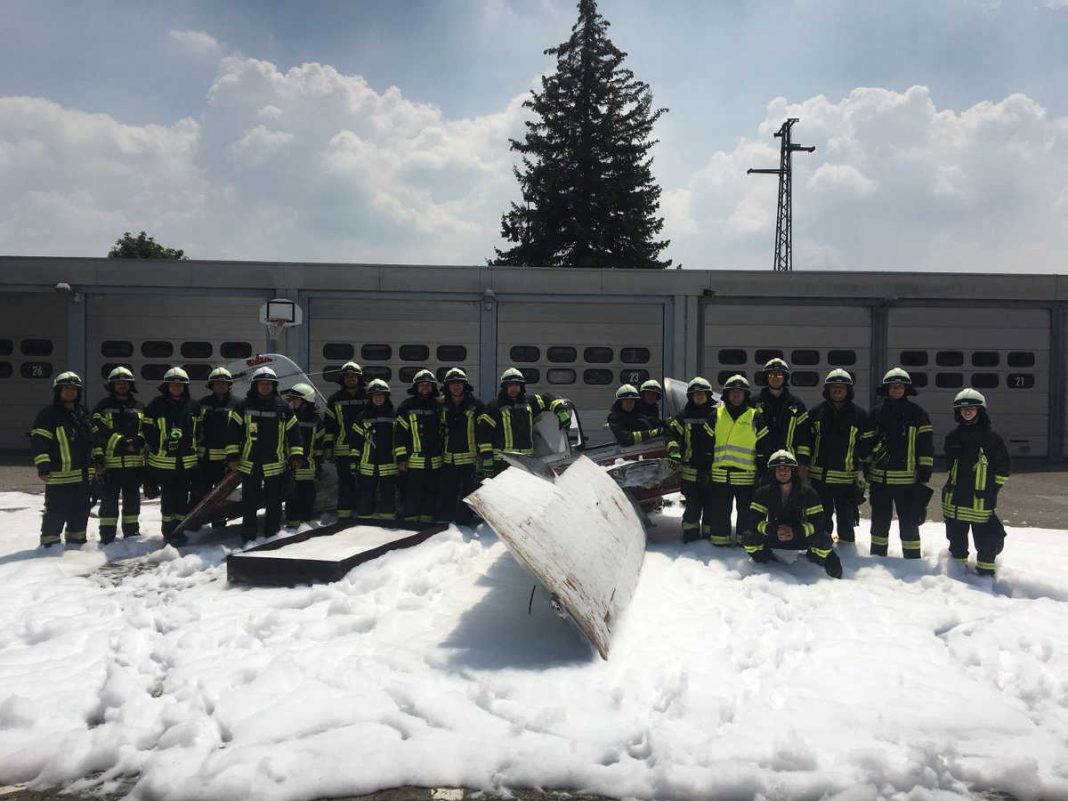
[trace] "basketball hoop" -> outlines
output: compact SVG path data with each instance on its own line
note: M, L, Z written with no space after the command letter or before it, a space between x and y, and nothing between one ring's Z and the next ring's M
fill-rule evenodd
M283 298L276 298L267 301L260 307L259 320L267 329L271 348L277 348L277 341L285 328L302 324L302 311L299 305L291 300Z

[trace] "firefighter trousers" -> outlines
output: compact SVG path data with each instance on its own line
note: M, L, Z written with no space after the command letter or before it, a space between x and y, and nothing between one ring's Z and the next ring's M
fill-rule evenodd
M474 512L461 500L475 490L479 484L474 465L461 465L447 464L441 469L438 519L448 522L454 522L459 525L470 526L474 520Z
M360 475L358 482L358 516L362 518L386 520L395 520L395 508L396 476L372 475Z
M684 508L682 522L683 542L692 542L710 536L713 514L711 486L707 481L695 481L681 480L681 490L684 501Z
M196 494L194 471L179 467L175 470L155 469L150 474L160 488L160 501L162 524L161 529L165 539L169 540L174 530L188 513Z
M732 505L736 505L735 545L742 545L744 534L751 529L751 505L755 489L754 485L739 485L713 482L710 487L711 520L709 538L714 546L731 546L731 525Z
M900 537L904 557L908 559L917 559L921 557L921 542L918 521L915 510L915 484L886 484L874 482L869 485L869 500L871 508L871 555L887 556L892 515L896 507Z
M139 537L140 494L143 477L143 468L112 468L105 471L99 505L99 527L101 543L107 544L115 540L119 521L120 501L121 497L121 529L124 537Z
M316 496L316 483L314 479L295 480L292 493L285 503L285 517L288 525L292 527L313 519Z
M272 476L264 476L260 465L254 465L250 474L242 475L242 527L241 534L243 541L247 542L256 538L258 531L257 513L261 504L265 509L263 531L263 537L269 537L277 534L281 527L283 498L282 493L284 474Z
M78 545L85 544L87 540L87 528L91 502L91 488L88 480L69 484L45 485L45 501L41 525L40 544L47 547L59 543L66 528L66 541L68 545Z
M409 467L403 475L403 504L404 522L409 523L428 523L432 521L437 508L440 485L441 468L414 469Z
M358 477L357 468L354 458L347 456L339 456L336 461L338 489L337 500L337 512L339 520L344 520L352 518L356 512L358 496Z
M856 502L857 492L855 484L830 484L819 481L812 481L811 485L819 494L824 512L825 528L828 535L832 535L837 519L838 533L838 540L842 542L855 542L855 528L857 524L858 511Z
M966 563L969 555L968 533L970 528L977 553L977 571L982 574L994 575L996 568L996 557L1003 549L1005 537L1004 527L994 514L989 520L981 523L949 519L945 520L947 537L951 556L961 563Z
M211 460L205 459L200 462L202 485L202 498L209 494L227 473L227 460ZM226 518L220 518L212 521L211 526L216 529L226 528Z

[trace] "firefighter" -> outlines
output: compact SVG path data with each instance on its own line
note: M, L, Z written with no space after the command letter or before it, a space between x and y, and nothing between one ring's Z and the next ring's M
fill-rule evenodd
M270 537L280 531L285 475L287 468L295 471L305 466L304 451L297 419L289 405L279 397L277 375L271 367L260 367L252 374L250 388L245 398L232 413L234 442L227 454L230 469L237 469L242 475L242 540L247 543L257 537L257 512L260 505L265 507L263 536Z
M339 520L345 520L354 516L356 507L358 472L350 441L353 425L368 403L363 384L363 370L357 362L349 361L343 365L336 378L341 387L330 396L325 414L324 454L336 462L338 477L337 511Z
M97 443L101 447L104 458L104 471L100 497L99 516L100 538L103 545L115 541L119 521L120 497L122 502L121 526L124 539L139 538L140 496L145 464L144 407L135 397L136 387L133 373L127 368L120 366L110 371L105 387L107 394L95 407L93 417Z
M654 379L648 379L641 384L639 391L640 395L637 407L641 414L658 421L660 427L665 428L666 424L663 418L661 404L664 392L659 382Z
M650 417L639 408L640 400L639 392L632 384L624 384L616 392L616 398L608 416L608 425L618 444L625 446L637 444L653 437L662 436L664 432L663 424L658 415Z
M81 402L83 386L80 376L67 370L53 380L53 401L39 412L35 419L31 433L31 441L39 479L45 483L45 500L39 544L46 549L59 543L65 527L67 547L86 545L88 519L91 506L91 485L103 463L103 454L94 437L93 424L89 411Z
M821 498L824 510L824 523L828 534L833 534L835 517L838 525L838 541L848 543L855 542L855 527L858 521L858 495L859 481L857 473L867 461L874 439L867 412L854 403L854 383L850 374L842 369L833 369L825 378L823 394L824 400L808 414L812 435L812 453L808 476Z
M917 508L921 498L925 506L929 495L920 492L931 479L933 464L933 430L928 414L917 404L907 398L917 393L906 370L894 367L885 374L882 385L876 392L885 399L872 410L871 422L875 434L868 473L871 513L871 555L887 556L890 526L893 512L896 506L903 557L917 559L921 557L920 521L922 516Z
M683 543L689 543L710 536L713 513L711 502L710 473L713 457L716 415L711 384L702 377L696 376L687 385L687 402L683 409L667 423L668 459L679 471L684 504L682 523Z
M358 517L366 519L395 520L395 496L398 471L398 459L407 453L397 442L395 413L390 399L390 389L387 383L380 379L374 379L367 386L368 404L353 425L350 432L353 454L358 465Z
M233 376L225 367L217 367L209 374L206 386L210 392L199 400L199 408L201 416L202 450L200 461L200 477L203 491L206 496L222 479L228 471L228 449L235 437L231 412L237 408L238 400L232 396ZM212 529L222 529L226 527L226 519L212 521Z
M767 447L769 451L786 450L795 455L799 465L798 470L802 480L806 479L811 452L810 430L808 422L808 415L805 404L789 390L790 368L782 358L773 358L765 363L763 373L765 386L761 390L755 405L763 416L768 429L769 439Z
M320 476L324 434L323 419L316 407L317 395L313 387L305 383L297 383L283 393L296 419L304 455L304 464L293 471L294 487L291 497L285 501L285 518L288 526L296 527L313 519L316 497L316 479Z
M476 465L479 452L479 443L477 439L477 421L485 411L485 405L473 395L473 389L464 371L459 367L448 370L444 379L445 395L442 412L444 427L444 441L443 468L441 482L439 519L448 522L455 522L460 525L471 525L474 520L474 512L461 500L477 488ZM492 444L487 441L489 448L492 453Z
M570 426L572 405L568 400L556 398L548 393L526 395L525 376L515 367L506 369L501 377L499 394L496 399L488 404L479 419L480 460L479 465L481 477L492 477L507 467L507 463L499 456L502 451L516 452L528 456L534 454L534 421L542 413L548 411L556 414L561 430Z
M736 507L735 545L741 545L744 533L750 529L750 509L757 480L764 472L768 457L766 448L768 432L762 416L750 399L750 383L742 374L731 375L724 383L722 399L716 410L714 429L714 455L711 470L710 504L712 511L709 538L713 545L723 547L731 545L731 517L732 505Z
M174 530L189 511L199 482L197 474L200 449L202 445L199 407L190 397L190 378L182 367L172 367L166 371L158 390L160 394L149 403L144 412L144 430L147 446L148 472L153 483L159 487L162 522L162 532L167 543L175 546L187 543L187 538L183 533L173 534Z
M996 514L999 493L1011 474L1011 462L1003 439L993 431L983 395L974 389L966 388L956 395L953 405L957 427L946 436L944 446L948 475L942 494L942 507L951 556L961 564L966 566L969 554L968 535L970 528L977 555L976 570L981 575L995 576L996 570L996 557L1004 548L1005 530Z
M803 481L798 460L788 450L780 449L773 453L767 462L768 473L771 480L756 490L751 505L751 517L755 524L743 537L744 549L755 562L764 563L775 560L774 549L805 550L809 560L824 567L826 573L833 578L842 578L842 565L824 525L822 504L818 493Z
M410 524L428 523L433 520L438 507L438 498L444 449L442 410L436 377L429 369L422 369L416 373L407 392L410 397L402 402L396 413L398 446L404 451L398 458L398 469L403 475L404 521Z

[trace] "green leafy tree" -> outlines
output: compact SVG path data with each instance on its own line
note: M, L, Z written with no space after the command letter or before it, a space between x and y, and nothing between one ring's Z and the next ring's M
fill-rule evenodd
M137 237L133 237L130 232L125 232L123 236L116 241L115 245L108 253L108 258L147 259L159 259L182 260L186 259L183 250L169 248L157 243L142 230Z
M557 58L556 72L542 78L540 91L533 91L523 105L533 112L523 141L510 140L512 150L522 154L522 165L514 168L524 202L512 204L501 220L501 236L514 246L497 252L489 264L557 267L666 268L672 263L658 258L670 241L657 239L664 222L658 215L661 191L651 174L654 124L667 109L653 107L651 88L622 65L626 56L607 38L608 21L598 14L595 0L578 0L578 19L567 42L543 52Z

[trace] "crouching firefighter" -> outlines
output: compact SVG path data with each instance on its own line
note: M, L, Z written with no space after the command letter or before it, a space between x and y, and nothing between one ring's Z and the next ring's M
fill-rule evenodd
M398 469L403 475L403 503L404 521L411 524L432 522L437 511L443 458L444 438L442 414L437 381L431 370L423 369L416 373L407 392L410 397L402 402L396 413L396 433L398 444L402 451L398 458Z
M775 561L774 550L804 550L809 560L824 567L826 573L833 578L842 578L842 566L823 521L823 507L818 493L804 482L800 476L798 460L788 450L778 450L768 459L767 466L772 481L764 484L755 492L750 510L755 526L743 536L744 548L751 558L760 563Z
M619 445L626 446L633 445L664 434L664 426L658 415L651 416L643 412L639 391L632 384L623 384L615 393L616 398L608 416L608 425Z
M109 373L105 387L108 395L98 403L93 413L97 442L102 449L104 460L104 474L100 491L99 526L101 543L108 544L115 540L119 523L120 497L122 502L121 526L124 540L139 537L140 496L145 464L144 407L135 397L136 389L133 372L119 365Z
M163 533L165 541L172 545L183 545L188 540L183 533L174 534L174 530L187 514L199 483L197 472L201 442L199 409L189 392L190 379L185 370L179 367L173 367L167 370L158 389L160 394L149 403L144 412L144 431L146 441L149 479L159 487Z
M875 436L868 473L871 511L871 555L887 556L892 513L896 505L903 554L905 558L919 559L921 555L920 523L925 516L927 503L931 494L925 485L930 481L933 467L933 429L926 411L907 397L917 395L908 373L900 368L894 368L885 373L882 386L876 391L885 399L873 410L872 420Z
M480 451L480 444L476 437L478 419L485 411L485 406L474 395L466 374L461 368L452 368L446 373L444 381L445 395L442 411L444 426L443 465L440 489L439 520L470 526L474 519L474 512L461 500L477 488L476 465ZM492 463L492 442L483 443Z
M290 497L285 500L285 518L288 526L296 527L313 519L316 499L316 480L320 477L324 435L323 420L316 407L317 394L314 388L307 383L297 383L283 393L296 419L305 462L293 471L294 487Z
M368 404L352 426L351 441L359 472L358 487L358 516L363 519L394 520L396 516L396 486L398 471L398 459L406 453L397 441L395 413L390 398L390 388L383 379L374 379L367 385Z
M723 398L716 410L715 423L714 457L711 469L711 494L710 501L712 513L710 539L713 545L722 547L731 545L731 518L732 506L736 506L735 545L741 545L744 533L750 529L750 509L756 485L765 468L768 454L765 449L768 433L762 415L751 402L749 381L742 375L737 374L729 377L723 386Z
M682 522L683 543L689 543L711 535L713 512L711 501L710 474L714 451L716 414L713 402L711 384L699 375L689 382L686 393L687 402L683 409L667 423L668 459L679 471L684 507Z
M992 430L983 395L972 388L966 388L957 394L953 402L954 414L958 427L946 436L944 446L947 463L948 478L942 493L942 507L951 556L962 565L967 565L969 553L968 534L970 528L977 553L976 570L981 575L995 576L997 555L1003 550L1005 530L996 514L999 493L1011 474L1011 462L1003 439Z
M60 374L53 380L53 401L37 414L30 434L38 476L45 484L45 501L41 527L40 544L45 548L59 544L65 527L67 545L77 547L87 542L87 527L91 504L91 485L102 462L102 451L94 440L93 425L89 412L81 403L83 384L77 373L67 371Z
M274 369L262 366L253 373L249 392L232 414L234 424L235 442L228 452L228 465L242 474L242 540L247 543L257 537L257 514L260 504L265 507L263 536L270 537L280 531L281 525L285 473L288 468L297 471L304 466L304 449L296 416L278 392L278 379Z
M357 504L357 492L358 472L355 455L351 445L353 426L366 407L368 400L363 384L363 369L357 362L349 361L343 365L336 378L341 387L328 398L325 416L324 455L336 462L338 477L337 512L339 520L344 521L354 516Z
M511 367L502 374L497 399L488 404L479 419L480 461L480 477L492 477L505 469L509 465L499 454L504 451L534 456L534 431L535 419L545 411L554 413L558 419L561 430L570 426L572 403L564 399L558 399L547 393L526 395L525 378L520 370Z
M233 376L224 366L212 370L208 377L207 387L211 392L199 400L200 422L202 433L202 453L200 461L201 483L204 495L209 494L228 472L228 455L235 439L233 411L238 407L238 400L232 396ZM226 519L212 520L212 529L226 528Z

